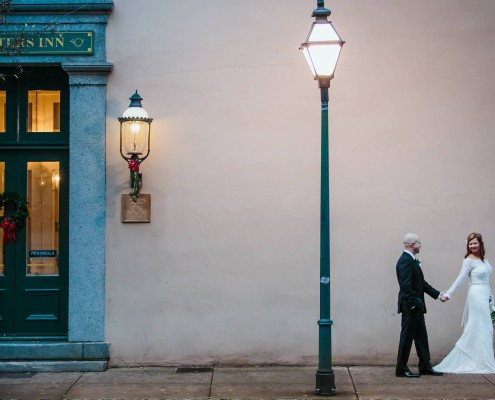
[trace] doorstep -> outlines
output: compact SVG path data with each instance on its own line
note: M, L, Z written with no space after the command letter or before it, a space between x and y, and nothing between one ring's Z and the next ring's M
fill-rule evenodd
M51 342L29 341L15 341L13 342L0 342L0 372L69 372L80 371L84 372L93 371L103 371L108 367L109 353L109 342Z

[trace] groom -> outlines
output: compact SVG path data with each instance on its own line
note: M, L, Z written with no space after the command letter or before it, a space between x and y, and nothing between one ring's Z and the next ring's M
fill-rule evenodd
M443 301L447 301L444 295L425 282L419 259L415 256L420 252L421 242L417 234L409 233L404 236L404 250L397 263L396 269L397 277L400 288L398 299L398 312L402 314L401 323L401 330L396 369L396 377L419 378L420 375L411 372L407 366L408 361L413 341L415 342L416 351L419 359L419 374L440 376L444 374L434 371L430 363L430 356L424 315L426 311L424 293L435 299L439 298Z

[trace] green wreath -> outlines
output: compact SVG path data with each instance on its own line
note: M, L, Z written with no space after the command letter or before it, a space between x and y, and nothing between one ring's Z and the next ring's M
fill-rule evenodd
M4 243L10 241L15 242L15 232L20 229L23 228L29 215L26 198L15 192L7 192L0 193L0 209L4 209L4 215L0 216L0 226L4 231ZM9 214L5 214L6 206L10 204L14 206L13 212Z

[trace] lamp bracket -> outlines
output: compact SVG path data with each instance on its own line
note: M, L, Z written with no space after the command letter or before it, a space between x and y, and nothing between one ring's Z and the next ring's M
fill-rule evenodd
M123 152L121 146L120 151L120 153L123 159L127 161L128 162L133 159L134 159L140 163L144 161L149 155L150 153L150 149L149 149L144 157L137 157L139 156L135 153L132 154L131 157L126 157ZM127 154L129 154L128 152Z

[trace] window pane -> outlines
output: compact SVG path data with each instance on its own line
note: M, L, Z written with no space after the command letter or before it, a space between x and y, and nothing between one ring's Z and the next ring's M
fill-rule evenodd
M27 127L27 132L60 132L60 91L56 90L30 90L28 93L28 104Z
M0 133L5 133L6 131L6 91L0 91Z
M59 191L60 185L59 162L27 162L28 176L28 185L27 189L29 210L30 211L29 220L27 226L27 275L59 275L58 259L59 251Z
M5 162L0 162L0 192L4 193L5 189ZM0 276L4 276L4 261L3 234L3 230L1 233L2 246L1 244L0 249ZM3 207L0 211L0 216L4 216L4 210Z

